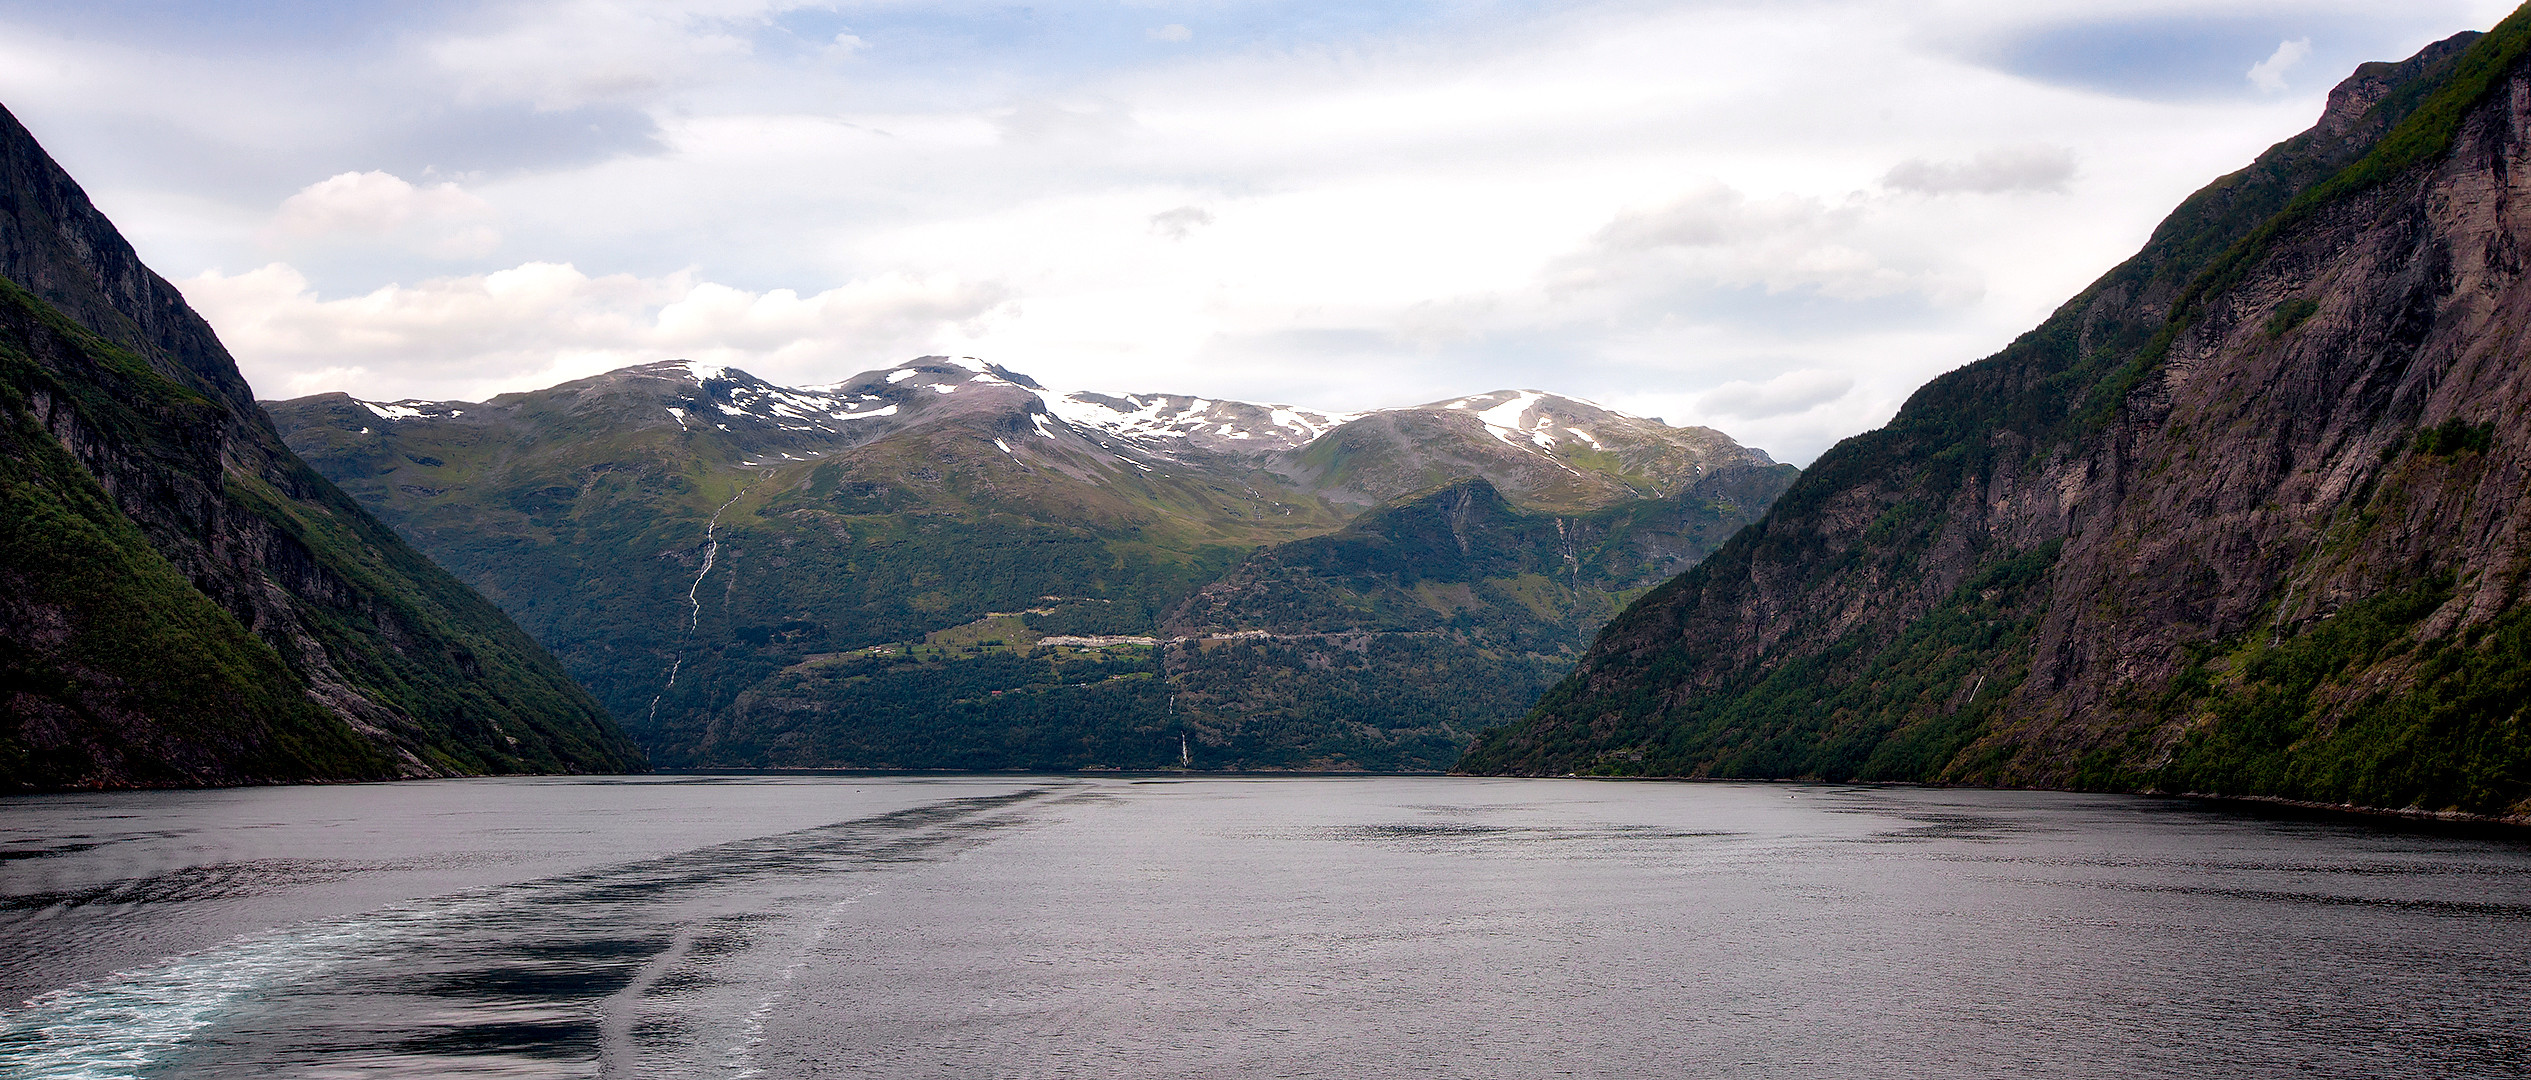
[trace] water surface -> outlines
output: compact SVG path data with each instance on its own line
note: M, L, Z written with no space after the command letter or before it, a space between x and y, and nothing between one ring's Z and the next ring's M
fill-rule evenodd
M511 780L0 799L0 1076L647 1076L1100 1077L2531 1076L2531 849L2514 842L2232 814L2181 802L2110 796L1818 786L1400 778L655 778Z

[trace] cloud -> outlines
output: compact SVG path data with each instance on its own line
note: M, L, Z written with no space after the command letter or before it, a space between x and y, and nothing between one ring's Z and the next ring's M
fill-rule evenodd
M2069 148L2034 145L1987 150L1966 161L1938 162L1920 158L1907 159L1892 167L1879 181L1886 189L1924 194L2035 192L2065 192L2076 171L2076 157Z
M279 262L232 276L212 271L178 282L189 302L214 324L259 394L274 398L341 389L375 400L419 396L477 399L654 360L687 358L740 367L768 378L795 383L831 380L953 343L1005 309L1009 295L998 287L941 276L879 275L804 297L787 288L755 293L678 274L653 279L624 274L590 277L569 264L533 262L491 273L430 279L412 286L392 285L358 296L322 299L299 270Z
M343 172L303 188L281 203L269 226L268 237L275 241L383 240L438 258L472 258L488 255L500 245L501 235L491 222L495 214L489 204L450 182L420 188L388 172Z
M1215 222L1214 215L1201 207L1193 205L1184 205L1150 216L1151 232L1173 240L1183 240L1197 228Z
M456 82L461 97L476 101L525 101L547 111L605 103L642 103L670 90L732 75L733 64L754 52L748 32L774 14L808 4L786 0L657 0L629 3L573 0L552 4L526 4L494 8L509 17L499 24L437 37L424 47L425 55Z
M1804 368L1783 373L1763 381L1734 380L1723 384L1697 397L1696 409L1705 416L1743 420L1761 420L1806 412L1846 397L1856 384L1853 378L1840 372Z
M1115 101L1101 100L1077 103L1062 103L1045 100L1031 100L999 113L993 119L1006 141L1017 142L1050 142L1107 141L1135 127L1135 120L1127 107Z
M2284 74L2306 59L2312 52L2311 38L2282 41L2269 57L2249 68L2246 75L2250 82L2262 91L2272 93L2283 92L2287 87Z
M1875 234L1869 219L1880 207L1856 198L1834 206L1818 198L1789 194L1756 200L1729 186L1710 182L1657 207L1623 210L1593 235L1583 249L1552 264L1546 279L1548 294L1567 301L1592 292L1630 294L1655 302L1671 302L1681 289L1758 290L1769 296L1802 293L1837 301L1867 301L1909 296L1941 305L1972 299L1981 290L1971 274L1924 263L1912 246Z
M144 21L113 5L19 5L0 18L0 94L164 272L212 292L266 289L213 313L261 386L282 394L339 386L373 396L466 397L637 360L724 347L741 366L808 382L912 350L978 355L1069 385L1227 393L1336 408L1402 404L1492 386L1537 386L1615 402L1633 395L1687 417L1708 392L1719 410L1784 371L1845 372L1855 387L1828 405L1727 427L1795 460L1883 418L1925 377L2001 347L2123 256L2187 194L2311 123L2323 77L2504 15L2491 0L2245 0L1995 3L1196 5L1180 0L1037 6L752 0L470 0L462 4L332 5L322 20L271 6L173 5ZM2277 95L2257 91L2243 69L2304 34L2315 43ZM379 170L349 191L275 208L345 167ZM494 211L442 200L447 179ZM1175 46L1148 32L1206 21ZM300 283L248 270L276 260ZM2080 199L2010 195L2080 187ZM425 252L490 251L453 264Z
M1709 184L1664 206L1648 210L1626 210L1599 231L1594 243L1609 250L1641 251L1667 247L1720 247L1770 233L1801 229L1815 221L1821 212L1817 204L1797 200L1779 201L1772 206L1752 208L1743 193L1719 184Z
M1171 43L1183 43L1192 39L1193 33L1189 28L1181 24L1170 24L1148 30L1145 34L1150 40Z

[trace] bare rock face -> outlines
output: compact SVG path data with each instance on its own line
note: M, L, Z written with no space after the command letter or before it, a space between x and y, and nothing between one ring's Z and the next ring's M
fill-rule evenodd
M639 756L591 698L504 616L401 541L286 448L213 332L132 249L16 120L0 112L0 391L11 528L0 540L0 577L17 583L0 612L0 788L226 783L638 767Z
M2491 34L2457 36L2399 64L2368 64L2335 90L2320 124L2188 199L2144 249L2003 352L1928 383L1890 424L1825 454L1756 526L1619 617L1572 676L1523 723L1488 734L1461 766L1472 771L1910 779L2108 789L2159 789L2519 816L2531 814L2531 611L2522 592L2531 572L2531 392L2523 360L2531 297L2521 252L2531 221L2520 179L2531 160L2531 27L2519 13Z

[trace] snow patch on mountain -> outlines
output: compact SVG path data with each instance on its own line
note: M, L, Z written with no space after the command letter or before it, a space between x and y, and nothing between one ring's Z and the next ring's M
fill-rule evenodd
M1586 400L1530 390L1511 390L1455 399L1420 407L1473 412L1494 437L1508 445L1525 449L1527 443L1549 452L1565 441L1578 441L1602 452L1608 448L1593 423L1610 420L1667 427L1661 421L1632 416Z
M1276 404L1261 405L1173 394L1114 395L1085 391L1040 394L1047 410L1071 425L1135 443L1186 442L1214 448L1232 442L1241 453L1295 449L1360 414L1334 414Z
M395 421L418 419L431 419L462 416L465 410L448 407L453 403L424 401L417 399L407 399L395 402L376 402L354 399L359 404L382 420Z
M1515 433L1523 434L1542 448L1552 449L1555 444L1553 437L1544 431L1524 428L1523 422L1531 406L1546 395L1533 391L1519 391L1512 399L1500 405L1478 412L1478 417L1495 437L1509 445L1517 445L1510 436ZM1540 424L1552 424L1546 417L1539 417Z

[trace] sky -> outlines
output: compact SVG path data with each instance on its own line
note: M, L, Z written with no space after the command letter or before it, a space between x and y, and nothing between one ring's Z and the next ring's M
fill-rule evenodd
M1795 464L1887 419L1924 380L1997 350L2136 248L2181 198L2311 124L2338 78L2508 13L2496 0L2009 0L1574 0L1134 0L1049 4L732 0L363 3L355 0L0 0L0 98L221 334L259 395L475 400L662 359L729 364L780 384L823 384L929 352L980 357L1065 389L1186 393L1358 412L1514 387L1562 393L1677 424L1710 424Z

